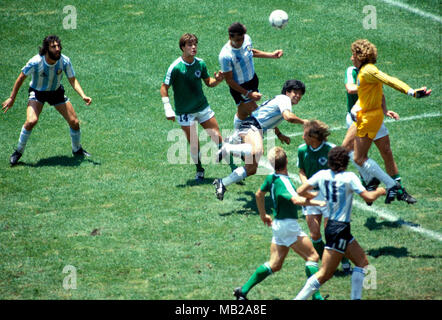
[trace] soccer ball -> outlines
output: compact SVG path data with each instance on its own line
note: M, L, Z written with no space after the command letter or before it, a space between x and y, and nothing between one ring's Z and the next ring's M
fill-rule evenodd
M274 10L270 15L269 17L269 21L272 27L278 28L281 29L287 25L288 21L288 15L285 11L281 10Z

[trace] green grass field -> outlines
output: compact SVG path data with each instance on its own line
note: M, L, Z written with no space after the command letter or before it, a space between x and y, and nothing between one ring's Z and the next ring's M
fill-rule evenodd
M194 184L195 169L188 156L185 164L171 164L166 155L176 141L167 138L169 133L179 129L179 124L166 121L159 92L166 69L180 54L178 39L185 32L195 33L199 39L198 56L206 61L210 74L219 69L218 54L227 39L227 28L232 22L241 21L246 25L256 48L266 51L284 49L284 56L279 60L255 59L255 65L264 99L279 93L285 80L297 77L306 84L306 94L293 111L301 117L321 119L335 129L328 140L340 145L345 134L346 99L343 74L350 63L350 44L357 38L367 38L379 47L378 68L415 88L425 85L433 89L432 97L418 101L386 87L385 92L388 108L397 112L404 120L388 124L394 154L407 190L419 200L414 206L396 202L386 206L382 199L369 208L358 200L352 215L352 233L367 252L370 263L376 268L376 289L364 290L363 299L442 299L441 276L442 259L441 150L441 23L430 17L417 14L382 1L321 1L317 0L275 1L115 1L16 1L5 0L0 3L2 46L0 53L0 100L7 98L21 69L37 51L45 35L56 33L62 39L63 53L69 56L85 93L93 99L92 106L86 106L64 78L63 83L81 122L82 144L94 157L80 161L72 157L68 125L53 108L46 105L18 166L10 168L9 157L15 148L26 114L27 82L22 86L14 107L0 117L0 299L232 299L232 289L246 282L257 267L268 260L271 230L263 225L258 216L254 196L268 170L261 168L260 174L247 179L244 185L230 186L223 202L216 200L212 180L230 173L228 165L207 164L204 184ZM292 299L306 281L303 259L291 252L282 270L255 287L249 294L250 299ZM235 107L226 83L204 89L222 130L232 130ZM337 275L320 289L333 300L350 299L350 277ZM302 127L285 123L279 129L292 137L291 146L285 146L290 159L289 172L296 177L296 147L302 143ZM439 0L399 0L409 6L440 17L441 5ZM285 9L291 18L284 30L272 29L267 20L273 9ZM368 4L376 7L377 29L363 29L363 7ZM63 5L76 7L77 29L63 29ZM77 289L65 290L62 282L71 273L62 273L66 266L76 267ZM369 155L382 164L378 151L373 147ZM300 218L301 226L307 231L305 220ZM201 143L208 148L211 144L207 140Z

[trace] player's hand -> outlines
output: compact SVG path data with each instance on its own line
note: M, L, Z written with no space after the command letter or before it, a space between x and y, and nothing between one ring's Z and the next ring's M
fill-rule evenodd
M358 104L356 104L351 108L351 112L350 112L352 120L355 122L357 122L357 114L361 109L360 105Z
M5 114L13 105L15 100L9 97L9 98L5 100L2 104L2 111L3 109Z
M267 214L263 215L265 216L260 216L262 221L263 221L264 224L270 227L272 225L272 221L273 221L271 216Z
M277 50L272 53L272 57L276 59L281 58L283 55L283 50L279 49L280 50Z
M423 98L428 97L431 93L432 90L431 89L427 89L427 87L422 87L418 89L415 89L414 96L416 98Z
M385 113L386 116L395 120L399 120L400 119L399 115L396 112L389 110Z
M92 102L92 98L91 98L87 96L86 96L82 98L83 100L86 104L88 107Z
M283 134L280 134L278 137L279 140L284 144L284 143L288 145L289 145L291 141L290 137L287 136Z
M379 187L375 190L381 195L386 195L386 189L382 187Z
M318 203L320 207L325 207L327 203L326 201L318 200Z
M220 82L224 80L224 75L221 70L219 71L214 73L214 77L217 82Z
M261 99L262 95L262 94L256 91L254 91L249 93L248 97L254 101L259 101Z

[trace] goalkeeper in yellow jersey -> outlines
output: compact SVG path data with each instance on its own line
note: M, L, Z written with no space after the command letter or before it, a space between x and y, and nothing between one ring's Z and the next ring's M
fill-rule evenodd
M353 64L359 71L357 79L358 95L358 99L351 112L355 119L356 123L356 131L351 126L343 144L349 150L354 149L354 153L350 153L364 180L368 182L367 187L376 189L380 179L388 188L385 203L390 203L397 197L398 200L406 200L402 195L401 186L392 178L382 170L376 162L368 158L368 152L375 137L383 122L384 115L383 106L383 83L401 92L416 98L422 98L430 95L432 91L424 87L417 89L412 89L410 86L398 79L390 76L377 69L375 65L377 57L377 47L364 38L353 42L351 46ZM345 141L351 141L348 135L354 135L354 146L346 146Z

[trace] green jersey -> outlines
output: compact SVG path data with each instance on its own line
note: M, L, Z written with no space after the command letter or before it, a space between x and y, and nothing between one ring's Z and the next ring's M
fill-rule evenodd
M314 149L306 144L301 144L298 148L298 168L303 169L308 179L320 170L329 169L328 164L328 153L335 145L331 143L324 141L318 148Z
M274 173L267 176L265 180L260 189L265 192L270 192L273 202L273 206L272 210L275 219L298 219L298 206L293 204L291 200L292 197L297 195L294 184L289 178L288 176Z
M356 67L352 66L347 68L345 79L345 84L350 83L356 84L357 82L358 69ZM356 94L351 94L347 93L347 106L348 112L350 112L352 108L357 101L358 99L358 95Z
M201 111L209 105L202 89L202 79L208 79L208 74L206 65L203 60L195 57L194 61L190 64L186 63L180 56L169 67L163 81L167 86L172 86L174 94L175 110L177 115L193 113Z

